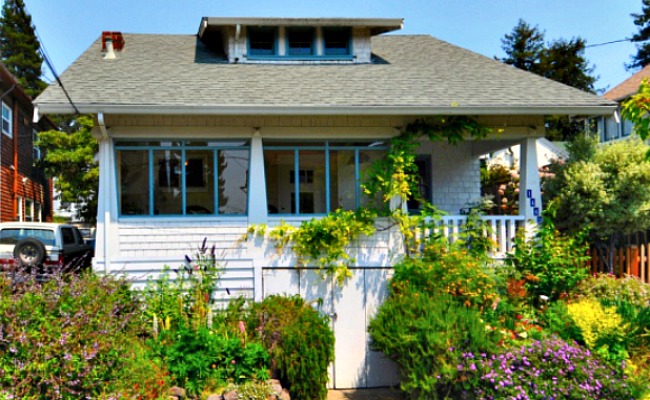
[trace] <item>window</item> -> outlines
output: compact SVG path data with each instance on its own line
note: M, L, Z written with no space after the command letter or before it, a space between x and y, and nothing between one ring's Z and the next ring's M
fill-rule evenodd
M324 50L324 55L347 55L351 54L350 49L351 38L350 29L346 28L323 28Z
M315 37L313 28L288 28L287 31L288 55L293 56L299 56L314 55L314 41Z
M380 159L385 153L385 147L373 146L369 143L346 143L330 142L308 143L293 143L276 141L267 143L264 148L264 155L268 209L270 214L324 214L339 208L353 210L363 206L377 204L375 199L370 199L362 193L360 185L365 171L376 160Z
M210 142L190 141L176 142L116 142L119 206L121 215L245 215L247 211L247 196L249 149L247 142Z
M2 133L10 137L13 137L12 114L12 109L6 104L2 101Z
M276 29L274 28L248 27L249 51L249 56L267 56L276 54Z
M39 203L35 203L34 210L34 221L37 222L42 222L42 205Z
M33 200L25 199L25 204L24 221L29 222L33 222L34 220L34 204Z
M38 131L34 130L32 131L33 139L33 145L34 143L33 150L33 155L34 161L37 161L41 159L41 151L39 147L35 144L38 140Z

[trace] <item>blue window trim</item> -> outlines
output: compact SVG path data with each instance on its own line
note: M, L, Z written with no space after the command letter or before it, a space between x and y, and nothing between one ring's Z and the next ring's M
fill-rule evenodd
M387 151L389 146L375 146L371 147L365 146L353 146L337 145L336 141L325 141L323 145L309 145L307 141L305 145L300 145L284 146L280 143L276 143L269 145L264 145L263 150L294 151L294 171L295 197L294 201L296 213L277 213L269 214L270 218L280 217L323 216L332 211L330 196L330 151L354 151L355 169L355 208L359 209L361 202L361 198L359 156L361 151ZM300 183L299 172L300 168L299 157L300 150L322 150L325 154L325 180L326 184L325 193L326 212L322 213L300 214Z
M248 215L248 203L250 200L247 195L247 211L242 214L219 214L218 185L219 174L218 167L218 152L226 150L248 150L249 154L249 160L246 181L249 182L250 172L250 144L243 146L229 146L225 145L217 146L196 146L188 145L185 143L204 139L178 140L179 146L155 146L147 145L143 146L133 145L124 146L117 142L114 147L114 158L117 162L117 153L120 151L143 151L147 152L148 158L148 166L149 186L148 191L149 199L149 209L147 214L129 215L122 214L120 207L119 197L121 193L120 189L116 190L118 214L120 218L158 218L181 217L197 218L209 216L209 217L230 218L240 218ZM212 150L214 174L213 178L215 182L214 187L214 210L212 214L195 215L186 213L186 197L187 193L186 189L185 164L187 150ZM182 167L181 171L182 213L176 214L154 214L154 207L154 151L161 150L181 150L181 163ZM119 164L116 162L114 163L116 182L119 186L117 179L119 175L118 170ZM130 139L129 142L137 142L139 139ZM142 141L152 141L149 139L142 139Z
M279 40L278 28L274 27L269 29L274 34L274 45L273 54L252 54L250 44L250 37L247 33L246 43L247 49L247 59L257 61L354 61L353 40L352 29L343 27L339 29L347 29L349 33L348 54L326 54L325 42L323 33L323 55L317 55L317 35L315 27L301 27L308 28L313 30L312 47L312 54L306 55L300 55L290 54L289 45L289 39L287 31L293 28L302 28L300 27L286 27L284 40L285 46L285 55L278 55L279 44ZM323 27L322 30L329 29L333 29L330 27ZM257 29L255 26L251 29Z
M301 59L304 58L319 57L316 55L317 51L317 38L316 29L312 27L285 27L285 54L284 59L293 58ZM294 30L298 31L303 30L307 31L307 30L311 31L311 39L310 54L291 54L291 49L289 39L289 31Z
M323 51L324 57L350 57L352 60L354 54L353 47L353 36L351 28L343 27L322 27L323 47ZM325 38L325 30L337 30L346 31L348 35L348 52L344 54L338 55L331 54L327 54L327 50Z
M278 57L279 40L278 33L278 28L274 27L266 28L248 27L247 30L246 44L247 48L247 59L265 59L268 57ZM254 29L267 30L273 34L273 54L253 54L253 50L251 49L250 42L250 29Z

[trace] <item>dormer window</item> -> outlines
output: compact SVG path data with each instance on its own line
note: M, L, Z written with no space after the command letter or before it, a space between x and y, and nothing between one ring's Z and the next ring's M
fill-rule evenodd
M402 28L402 19L363 18L274 18L252 17L246 18L214 17L204 17L199 28L198 36L203 45L219 60L227 59L229 63L306 64L354 64L373 63L370 38Z
M275 28L265 27L248 27L249 49L249 54L252 56L271 56L277 54L276 47L276 37L277 31Z
M314 47L315 49L315 30L312 28L287 28L288 47L287 45L288 55L293 56L306 56L315 54Z
M324 55L349 55L350 51L351 33L349 28L323 28L324 50Z

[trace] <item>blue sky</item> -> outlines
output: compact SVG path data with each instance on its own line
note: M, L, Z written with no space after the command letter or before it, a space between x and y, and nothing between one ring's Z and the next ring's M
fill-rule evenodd
M335 17L371 17L404 18L403 34L427 34L490 57L503 55L501 40L505 34L511 32L520 17L545 31L547 40L582 36L590 45L627 38L637 31L629 13L641 12L641 0L405 0L397 1L375 0L256 0L108 0L24 0L56 70L60 74L105 30L140 33L196 34L202 16ZM623 66L635 52L634 44L625 42L590 48L586 54L599 78L596 86L600 89L611 88L631 75Z

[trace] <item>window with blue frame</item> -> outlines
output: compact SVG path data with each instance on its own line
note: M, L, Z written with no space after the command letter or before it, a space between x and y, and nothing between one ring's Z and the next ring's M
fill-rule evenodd
M6 104L3 102L1 103L2 111L2 123L1 121L2 129L2 133L10 137L13 137L13 128L12 126L13 122L12 109Z
M298 28L287 28L286 32L287 36L287 50L289 56L309 56L315 54L314 46L315 42L315 30L311 28L296 27Z
M376 199L371 199L363 194L360 185L366 171L374 161L383 157L386 151L386 147L369 142L344 143L331 141L307 143L275 142L266 141L264 148L264 156L268 210L270 214L324 214L337 209L353 210L362 206L379 205Z
M248 54L251 56L269 56L276 55L276 38L277 32L276 28L266 27L248 27L248 43L249 49Z
M324 53L326 55L347 55L351 54L351 33L349 28L328 27L323 29Z
M248 142L184 141L125 141L116 143L116 159L119 203L120 215L144 216L153 215L245 215L247 211L247 188L250 151Z

